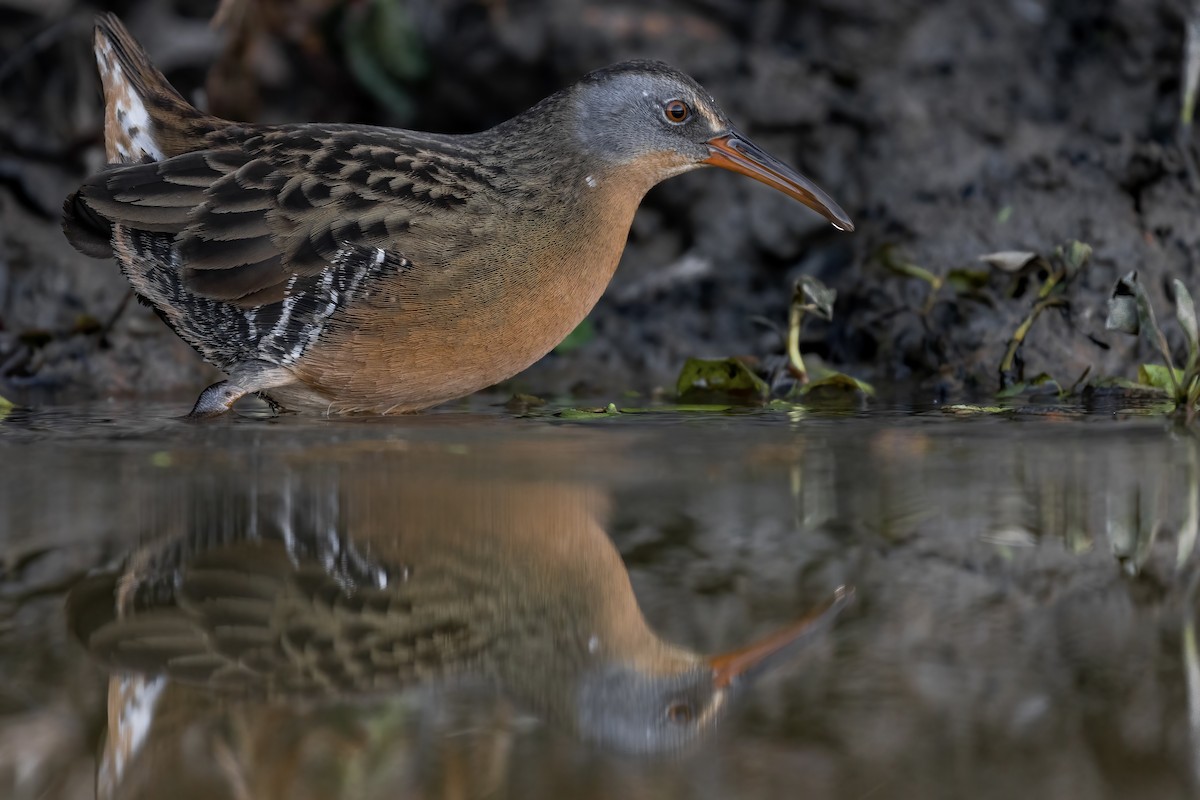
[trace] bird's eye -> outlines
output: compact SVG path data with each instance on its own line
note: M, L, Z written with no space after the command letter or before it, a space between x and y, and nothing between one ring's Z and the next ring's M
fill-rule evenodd
M691 117L691 110L687 104L681 100L674 99L667 102L663 108L663 112L666 119L673 124L680 124L685 122Z
M694 715L692 706L688 703L684 702L676 702L668 707L666 713L668 720L673 723L683 725L691 722Z

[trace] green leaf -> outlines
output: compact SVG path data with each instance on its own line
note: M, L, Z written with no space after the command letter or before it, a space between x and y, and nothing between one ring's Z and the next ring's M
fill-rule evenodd
M586 318L554 348L554 353L563 354L568 353L578 349L591 342L595 337L595 331L594 326L590 318Z
M764 399L770 395L770 389L766 382L753 373L743 362L736 358L718 359L705 359L689 358L682 369L677 381L677 394L681 397L703 393L749 396Z
M1148 386L1172 394L1177 381L1181 383L1183 379L1183 370L1175 369L1176 383L1171 378L1171 370L1166 366L1155 364L1144 364L1139 366L1138 375L1138 383L1144 386Z
M973 270L962 268L953 268L946 274L946 282L958 293L966 293L978 290L987 285L990 275L987 270Z
M1065 251L1061 253L1066 270L1066 276L1070 278L1074 277L1090 259L1092 254L1092 248L1088 244L1073 240L1067 246Z
M615 404L611 403L606 407L600 408L569 408L563 409L555 414L555 416L563 419L578 420L592 420L608 418L619 416L620 412L616 408Z
M1189 368L1194 369L1195 365L1200 357L1200 337L1198 333L1196 312L1193 300L1185 285L1176 278L1173 282L1174 286L1177 319L1184 332L1187 341L1189 355L1188 360Z
M401 0L371 0L348 8L343 20L341 38L348 66L358 82L395 116L401 119L410 119L415 112L414 101L404 85L420 78L427 68L420 38L408 15L405 5Z
M735 407L725 404L705 404L695 403L693 404L668 404L646 407L637 407L621 408L619 413L626 414L680 413L720 413L729 411Z
M871 384L843 373L831 371L823 376L810 381L799 388L799 396L806 397L816 392L822 394L831 393L860 393L872 398L876 392Z

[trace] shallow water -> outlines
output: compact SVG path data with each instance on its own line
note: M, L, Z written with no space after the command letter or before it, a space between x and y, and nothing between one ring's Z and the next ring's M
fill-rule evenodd
M1151 417L1042 410L1005 418L901 410L817 415L794 412L648 413L576 422L539 410L522 416L481 401L436 413L393 420L233 419L198 425L173 418L179 407L109 407L10 413L0 424L0 666L0 795L19 797L253 797L440 797L1179 798L1194 796L1200 748L1200 676L1194 636L1198 442ZM712 671L702 658L741 647L818 609L840 585L855 587L852 605L722 696L719 704L687 682ZM580 687L601 670L634 677L607 683L599 700ZM122 667L112 683L79 639ZM681 690L692 704L684 720L663 715Z

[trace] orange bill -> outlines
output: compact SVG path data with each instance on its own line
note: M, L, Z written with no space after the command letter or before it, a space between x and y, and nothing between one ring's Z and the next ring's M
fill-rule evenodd
M846 213L824 191L798 172L764 151L735 130L727 134L715 137L707 142L712 155L703 162L751 177L796 199L819 213L840 230L849 232L854 230L854 225Z
M807 639L809 635L824 629L852 600L854 593L853 587L842 586L836 590L830 600L798 621L742 649L710 657L709 663L713 670L713 686L718 689L724 689L765 669L775 656L782 656Z

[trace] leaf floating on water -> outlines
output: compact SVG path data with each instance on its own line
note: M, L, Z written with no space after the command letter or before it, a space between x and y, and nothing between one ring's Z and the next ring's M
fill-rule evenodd
M984 406L969 404L955 404L942 407L943 413L959 416L989 415L1010 413L1012 409L1008 409L998 406Z
M978 258L993 268L1008 273L1018 272L1033 261L1038 258L1038 254L1030 251L1001 251L983 255Z
M737 358L717 359L707 359L689 358L680 373L677 383L676 391L681 398L701 394L719 394L764 399L770 395L770 389L767 383L759 377L743 362Z
M800 387L798 392L801 397L806 397L813 394L839 393L860 394L870 397L875 396L875 390L871 384L843 373L832 371Z
M579 420L593 420L606 419L626 415L659 414L679 413L684 414L707 414L727 412L735 408L731 405L713 404L667 404L643 407L618 408L613 402L606 407L584 408L566 408L553 415L561 419Z
M695 403L693 404L666 404L658 406L621 408L619 413L626 414L680 413L690 414L695 413L720 413L732 410L733 406L725 404L707 404Z
M619 416L620 412L616 408L615 404L611 403L606 407L584 408L569 408L563 409L556 413L555 416L563 419L578 420L591 420L609 418Z

